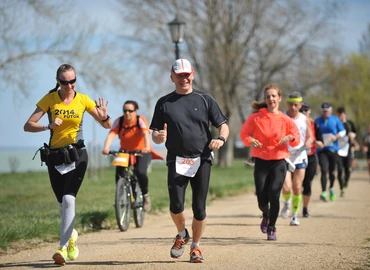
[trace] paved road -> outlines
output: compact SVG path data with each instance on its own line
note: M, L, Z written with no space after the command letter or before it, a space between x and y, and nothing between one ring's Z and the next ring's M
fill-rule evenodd
M78 242L80 249L80 255L77 261L67 263L68 269L193 269L295 269L370 269L370 184L366 172L356 172L353 176L344 198L339 198L334 202L326 203L319 201L320 188L318 176L314 181L311 208L312 218L305 219L301 218L301 225L297 227L289 227L289 221L279 218L277 224L277 234L278 238L277 242L266 241L266 235L262 234L259 229L260 215L255 197L252 193L213 202L208 208L208 224L201 245L204 251L205 264L189 264L189 246L187 246L184 257L177 260L170 258L169 251L176 232L168 214L148 215L143 228L136 229L132 223L128 231L123 233L116 230L104 231L80 236ZM55 268L51 257L58 243L54 243L15 254L0 257L0 268L11 269L24 269ZM191 218L190 214L187 221L189 229Z

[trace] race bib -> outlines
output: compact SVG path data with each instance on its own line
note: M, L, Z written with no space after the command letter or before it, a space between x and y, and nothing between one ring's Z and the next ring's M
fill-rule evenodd
M200 166L201 160L201 158L200 157L194 158L187 158L176 156L176 172L181 175L183 175L189 177L194 177L196 173Z
M346 136L338 139L338 148L339 146L338 154L339 156L346 157L348 154L350 145L349 143L349 139L347 135Z
M71 163L66 165L64 164L56 166L55 167L56 170L62 175L63 175L75 169L76 167L75 161Z
M324 145L326 147L333 146L333 142L332 138L333 134L331 133L327 133L325 134L321 134L323 135Z
M305 147L303 146L302 148L296 151L294 151L290 152L290 156L289 159L295 164L299 164L303 163L303 160L307 159L307 152Z

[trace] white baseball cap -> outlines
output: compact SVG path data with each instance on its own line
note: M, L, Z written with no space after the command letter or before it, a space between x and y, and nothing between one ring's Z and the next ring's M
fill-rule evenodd
M190 63L187 59L177 59L177 60L173 62L172 67L172 71L176 74L189 74L193 72L193 69Z

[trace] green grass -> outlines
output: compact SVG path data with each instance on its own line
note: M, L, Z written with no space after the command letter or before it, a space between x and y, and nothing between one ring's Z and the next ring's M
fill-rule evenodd
M0 211L1 215L0 224L0 251L5 251L20 242L24 245L34 245L39 242L59 241L59 227L60 221L57 202L51 188L47 172L27 172L29 173L5 174L0 174ZM79 231L88 232L104 229L117 229L113 205L115 192L114 167L104 169L104 175L98 180L90 179L87 173L76 200L76 227ZM208 205L215 199L247 192L253 185L252 169L246 166L242 160L234 160L232 168L220 168L213 165L208 200ZM167 168L164 163L155 163L149 176L149 187L152 204L152 215L164 211L168 212L167 175ZM190 185L187 190L186 201L186 206L191 206L191 190Z

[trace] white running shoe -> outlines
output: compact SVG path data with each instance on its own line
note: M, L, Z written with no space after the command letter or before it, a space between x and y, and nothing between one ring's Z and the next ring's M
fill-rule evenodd
M290 225L293 226L299 226L300 224L299 220L296 216L292 216L291 218Z
M281 212L281 217L285 219L288 218L288 217L290 213L291 204L289 200L288 202L284 202L284 206Z

